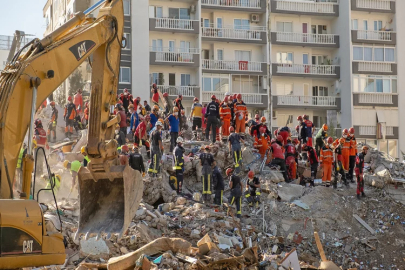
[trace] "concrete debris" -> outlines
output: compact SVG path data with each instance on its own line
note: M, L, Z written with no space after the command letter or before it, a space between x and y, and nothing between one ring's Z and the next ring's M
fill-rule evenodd
M284 183L283 185L278 188L278 193L277 193L281 201L284 201L289 202L293 200L298 199L303 195L304 191L304 187L300 185L290 184Z

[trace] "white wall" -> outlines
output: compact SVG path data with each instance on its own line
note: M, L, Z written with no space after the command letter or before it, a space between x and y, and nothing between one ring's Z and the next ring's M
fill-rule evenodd
M263 46L259 46L248 44L233 43L217 42L213 43L203 42L202 49L206 50L210 50L210 59L217 59L217 50L222 48L223 52L223 60L232 61L236 60L235 55L235 51L239 50L244 51L251 51L251 61L256 62L267 62L267 58L265 54L263 54Z
M299 33L303 33L303 28L302 24L307 22L308 26L308 33L311 33L311 25L326 25L327 27L327 34L335 34L332 30L332 26L334 23L334 18L332 19L322 19L317 17L305 16L294 16L283 14L278 14L272 13L271 18L270 16L271 24L271 29L269 29L273 32L277 32L277 22L292 22L293 26L293 32Z
M169 1L155 1L151 0L153 1L149 1L149 6L153 6L162 7L163 9L163 16L164 18L168 18L169 16L169 8L187 8L189 9L191 5L195 4L191 2L185 2L175 1L177 2ZM199 16L197 12L194 14L190 13L190 19L193 20L198 20L199 18ZM132 1L132 3L138 5L138 2L140 1Z
M311 57L314 55L327 56L328 59L332 60L332 64L335 65L337 61L334 60L336 52L335 51L337 50L319 48L303 47L296 46L278 45L272 45L271 58L273 63L277 63L277 53L281 52L288 53L293 53L293 63L296 64L303 64L303 54L309 54L309 64L313 63Z
M186 34L181 34L177 33L174 35L171 33L159 32L155 31L151 31L149 35L149 46L152 46L152 40L155 40L162 39L163 45L163 47L169 47L169 41L175 41L175 46L176 48L180 48L180 41L184 41L192 43L191 44L191 48L199 48L199 43L198 36L194 35Z
M364 25L363 21L366 20L368 21L368 30L374 30L374 21L382 21L382 27L388 29L392 29L394 28L395 16L394 14L380 13L372 13L356 11L352 11L351 17L352 21L353 19L357 19L358 21L358 30L364 30ZM398 8L397 11L399 11Z
M235 12L211 11L204 10L202 13L201 18L210 20L210 23L214 24L215 28L217 25L217 18L222 18L222 21L223 27L229 26L233 26L234 24L234 19L239 19L250 20L251 16L251 13L245 12ZM260 22L258 23L249 22L251 27L258 26L265 26L266 24L266 19L264 15L265 14L260 14Z
M175 73L175 80L176 86L180 86L181 84L181 74L190 74L190 83L193 85L199 85L198 70L198 68L178 67L165 66L151 65L149 68L150 75L152 73L163 73L164 75L164 81L165 79L164 85L169 85L169 73ZM148 78L149 80L149 76L148 74Z
M283 85L292 84L293 86L293 95L304 95L304 84L308 84L308 95L312 97L312 87L315 86L319 86L328 87L328 95L331 96L338 96L336 95L335 94L335 81L333 80L326 80L306 78L281 77L273 77L272 80L272 94L276 96L278 91L277 87Z

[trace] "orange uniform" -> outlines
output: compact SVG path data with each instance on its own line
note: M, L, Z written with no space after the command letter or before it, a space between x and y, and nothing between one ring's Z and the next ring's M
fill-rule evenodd
M331 179L332 171L332 164L334 159L333 156L333 152L332 148L328 145L326 145L322 147L320 153L320 160L323 166L323 174L322 181L325 183L330 183Z
M227 104L223 103L220 107L220 117L222 122L223 120L223 126L222 124L221 130L222 138L227 138L229 135L229 130L231 118L231 109Z
M351 143L351 139L349 136L346 138L344 138L344 142L342 152L342 162L343 168L347 173L349 169L350 153Z
M258 149L262 159L265 157L266 153L270 146L270 138L266 135L264 136L260 136L260 138L255 137L254 147L257 149Z
M242 101L237 101L234 105L235 125L236 125L235 132L238 133L245 133L245 121L247 121L247 108L244 102L241 100Z

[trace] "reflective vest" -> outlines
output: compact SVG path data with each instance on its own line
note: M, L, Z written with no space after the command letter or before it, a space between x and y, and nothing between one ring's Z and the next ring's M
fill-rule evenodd
M53 178L54 188L54 189L59 190L60 186L60 181L59 177L54 176L56 177ZM51 183L48 179L48 182L45 188L47 189L51 189Z
M241 117L243 121L247 116L247 108L244 102L242 101L240 102L236 102L234 105L234 113L237 119Z
M76 160L72 162L71 161L71 166L70 170L73 171L78 172L81 166L81 162L80 162Z
M343 150L343 151L347 152L345 151L350 151L351 145L351 138L349 137L345 138L342 139L344 139Z
M18 169L21 168L23 155L24 151L24 148L21 148L20 151L18 158L17 167Z
M323 146L320 152L320 161L324 163L332 163L333 161L333 151L330 147L325 145L326 146Z
M350 140L350 146L351 144L350 152L350 156L356 156L357 154L357 143L355 137L351 137Z
M230 120L231 118L231 109L228 105L224 104L223 104L220 109L220 116L221 120Z

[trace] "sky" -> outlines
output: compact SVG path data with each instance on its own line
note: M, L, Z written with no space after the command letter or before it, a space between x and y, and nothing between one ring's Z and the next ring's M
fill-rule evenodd
M25 32L25 34L30 34L34 35L39 38L42 38L45 31L45 20L43 17L43 8L47 1L45 0L0 0L1 5L0 18L0 35L14 35L15 30L20 30Z

